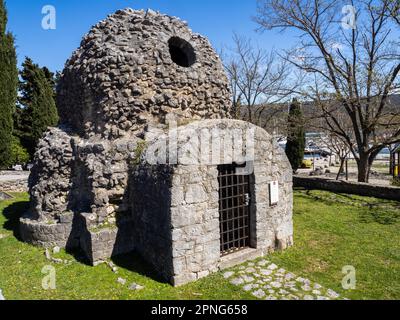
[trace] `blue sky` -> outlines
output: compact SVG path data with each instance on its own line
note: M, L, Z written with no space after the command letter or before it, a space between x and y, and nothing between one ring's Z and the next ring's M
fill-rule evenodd
M82 36L96 23L117 10L128 7L136 9L144 9L151 8L167 14L177 16L184 20L188 21L192 30L208 37L218 52L222 47L231 47L233 32L251 37L256 45L265 48L288 46L293 39L288 35L284 35L271 32L261 34L256 32L257 25L250 19L256 13L256 0L111 0L8 0L6 5L9 13L9 20L8 29L13 32L16 37L16 41L19 64L27 56L31 57L35 62L48 67L53 71L62 69L65 62L79 45ZM57 30L43 30L41 24L43 16L41 12L44 5L53 5L57 11Z

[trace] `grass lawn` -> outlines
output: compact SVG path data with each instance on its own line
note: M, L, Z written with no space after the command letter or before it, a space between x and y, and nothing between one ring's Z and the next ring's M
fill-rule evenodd
M297 190L295 194L295 246L283 252L270 255L268 259L282 267L300 276L306 277L338 292L351 299L400 299L400 203L355 196L339 195L327 192ZM114 274L107 265L91 267L75 261L73 257L63 251L54 257L70 260L70 265L50 263L44 256L44 250L19 242L14 235L20 214L26 209L28 199L26 194L14 194L15 200L0 201L0 288L7 299L255 299L250 294L231 284L219 273L192 284L177 288L173 288L168 284L157 281L155 276L149 272L149 268L135 255L128 255L114 259L114 263L118 266L118 274ZM342 267L347 265L355 266L357 274L357 289L353 291L341 290ZM45 265L53 265L57 270L57 290L43 290L41 286L42 279L45 275L40 272ZM140 291L132 291L127 288L134 282L146 287ZM118 277L125 278L128 282L124 285L117 282Z
M296 274L305 276L352 299L400 299L400 202L396 202L358 196L340 195L323 191L303 191L297 190L295 196L295 208L294 212L295 230L295 247L284 252L274 253L270 260ZM353 266L356 270L356 290L346 291L342 289L341 283L344 276L341 269L345 266Z

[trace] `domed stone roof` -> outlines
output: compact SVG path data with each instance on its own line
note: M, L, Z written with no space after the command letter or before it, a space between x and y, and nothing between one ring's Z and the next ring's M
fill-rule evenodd
M176 18L150 11L137 11L127 9L118 11L96 25L92 29L83 39L80 47L67 62L57 89L58 95L57 99L61 123L85 138L100 135L105 138L112 139L122 137L128 134L139 134L147 125L165 123L166 114L172 113L181 121L208 119L216 119L229 117L231 103L230 98L229 84L220 60L207 39L191 31L186 23Z

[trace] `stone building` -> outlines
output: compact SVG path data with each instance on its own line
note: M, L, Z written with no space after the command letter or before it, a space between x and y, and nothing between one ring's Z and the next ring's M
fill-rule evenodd
M292 244L292 178L290 165L284 153L264 130L245 122L230 119L230 98L229 83L220 60L206 38L192 32L182 20L150 11L137 11L126 9L117 12L95 26L83 39L80 47L67 62L57 89L60 124L58 128L50 128L40 141L29 181L31 208L21 219L21 236L24 241L43 246L60 246L68 249L81 248L92 265L119 254L135 251L142 255L168 282L179 285L196 280L220 269L277 249L283 249Z

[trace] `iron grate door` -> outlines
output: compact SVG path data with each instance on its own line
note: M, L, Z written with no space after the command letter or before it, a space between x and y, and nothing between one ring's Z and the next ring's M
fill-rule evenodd
M219 200L220 234L220 243L222 256L229 254L242 249L250 247L250 180L248 175L237 175L236 172L237 165L224 165L218 167L219 175L218 179L219 183Z

